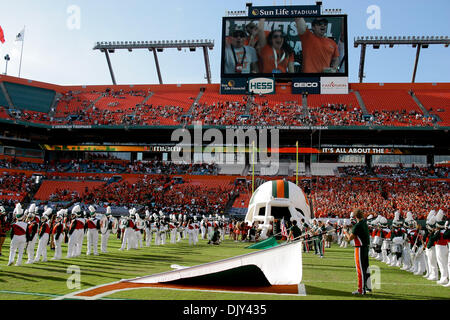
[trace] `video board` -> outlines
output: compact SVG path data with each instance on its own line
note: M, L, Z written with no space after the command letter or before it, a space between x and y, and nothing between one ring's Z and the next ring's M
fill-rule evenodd
M252 18L248 17L223 17L222 54L221 77L263 77L286 78L313 76L347 76L347 22L346 15L316 15L318 16Z

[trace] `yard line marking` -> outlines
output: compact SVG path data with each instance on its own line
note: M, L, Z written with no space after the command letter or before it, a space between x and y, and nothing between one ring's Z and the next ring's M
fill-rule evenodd
M30 292L14 291L4 290L0 290L0 293L16 294L25 295L33 295L40 296L55 297L59 297L62 295L54 294L40 293L34 292Z

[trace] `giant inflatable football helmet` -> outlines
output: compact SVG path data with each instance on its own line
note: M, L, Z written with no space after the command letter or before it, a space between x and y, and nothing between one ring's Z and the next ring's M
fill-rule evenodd
M300 227L302 218L309 225L311 217L309 202L305 194L302 189L292 182L281 180L272 180L264 183L257 188L253 194L250 201L245 219L247 223L251 224L256 221L259 222L259 229L261 229L261 239L267 238L267 232L270 226L270 222L275 219L296 220Z

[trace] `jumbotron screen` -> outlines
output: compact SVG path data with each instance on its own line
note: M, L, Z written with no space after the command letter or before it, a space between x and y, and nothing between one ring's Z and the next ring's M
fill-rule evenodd
M312 16L273 18L223 17L221 77L238 77L261 76L280 78L286 78L308 76L348 76L347 68L348 62L347 53L348 49L347 42L347 15L318 15Z

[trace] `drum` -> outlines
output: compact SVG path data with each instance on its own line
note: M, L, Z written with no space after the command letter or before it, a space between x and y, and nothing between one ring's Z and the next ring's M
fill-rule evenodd
M109 222L107 217L104 215L103 215L100 220L100 230L102 234L106 234L107 230L108 230L108 226Z
M389 250L390 248L391 241L389 240L384 240L382 244L382 245L381 249L384 250Z
M383 242L382 238L378 236L375 236L373 240L373 243L377 246L381 246Z
M121 218L120 221L119 225L119 229L123 230L124 229L126 228L127 219L125 218Z
M119 225L119 221L117 220L118 219L113 217L112 220L112 232L113 234L117 234L118 229Z
M394 253L401 253L402 251L402 245L398 244L392 244L391 248L391 252Z

